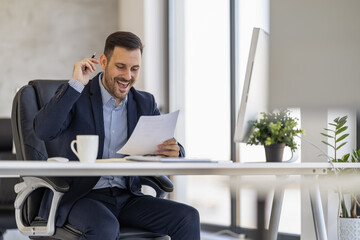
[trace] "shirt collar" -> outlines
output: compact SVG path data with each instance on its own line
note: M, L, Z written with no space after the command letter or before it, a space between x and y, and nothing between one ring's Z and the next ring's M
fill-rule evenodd
M103 105L107 104L112 98L115 104L116 101L115 100L109 93L105 88L103 85L101 79L102 81L103 72L99 74L99 83L102 99ZM128 98L127 94L126 97L121 103L120 103L118 107L124 105L126 106Z

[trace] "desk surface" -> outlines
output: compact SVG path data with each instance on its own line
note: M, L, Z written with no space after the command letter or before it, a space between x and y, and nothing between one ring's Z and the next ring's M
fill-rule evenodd
M19 175L24 176L28 175L39 176L90 176L113 175L131 176L132 175L224 175L232 176L253 175L316 175L327 174L328 170L333 166L329 163L227 163L160 163L156 162L152 163L132 162L102 162L90 163L70 162L64 163L37 161L0 161L0 176L14 176ZM344 163L336 163L334 167L343 168L360 168L360 164Z

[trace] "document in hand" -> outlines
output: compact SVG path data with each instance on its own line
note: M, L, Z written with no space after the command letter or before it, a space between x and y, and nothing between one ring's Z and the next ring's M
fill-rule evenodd
M149 116L141 116L132 134L126 143L117 153L129 155L136 155L155 154L157 150L157 145L161 144L166 140L173 138L177 121L179 110L168 114Z

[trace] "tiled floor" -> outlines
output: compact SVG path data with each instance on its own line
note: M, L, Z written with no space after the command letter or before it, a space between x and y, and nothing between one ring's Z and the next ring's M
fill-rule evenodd
M201 240L251 240L243 237L245 236L234 234L230 236L229 234L218 234L202 232L201 236Z
M29 238L21 234L19 231L15 230L7 230L5 234L4 235L4 240L29 240Z

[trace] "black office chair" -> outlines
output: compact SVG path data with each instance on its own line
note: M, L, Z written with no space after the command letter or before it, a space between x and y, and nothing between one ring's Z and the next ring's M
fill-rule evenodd
M3 236L7 229L16 229L15 214L14 203L16 196L14 189L15 184L19 183L20 179L18 178L1 178L0 181L0 240L2 240ZM13 141L11 129L11 118L0 118L0 160L16 160L16 156L12 152L13 145Z
M61 199L62 195L68 191L69 187L61 178L53 177L22 177L24 181L16 185L15 189L18 194L15 202L16 218L16 222L20 231L32 239L51 239L74 240L79 238L83 234L68 223L60 228L55 226L55 215L58 203ZM12 129L13 133L17 159L22 160L42 160L46 161L48 157L52 157L56 151L58 140L54 140L47 142L40 140L35 134L33 130L33 120L36 114L43 105L48 102L55 93L59 86L68 81L62 80L34 80L19 90L16 95L13 102L12 117ZM148 185L155 189L157 197L164 197L173 190L173 186L170 180L164 176L157 177L141 177L141 184ZM121 235L120 239L135 239L139 240L144 239L154 239L161 240L170 239L169 237L150 232L140 229L121 228ZM46 221L37 216L39 209L42 196L45 188L51 189L54 193L53 202L48 221Z

